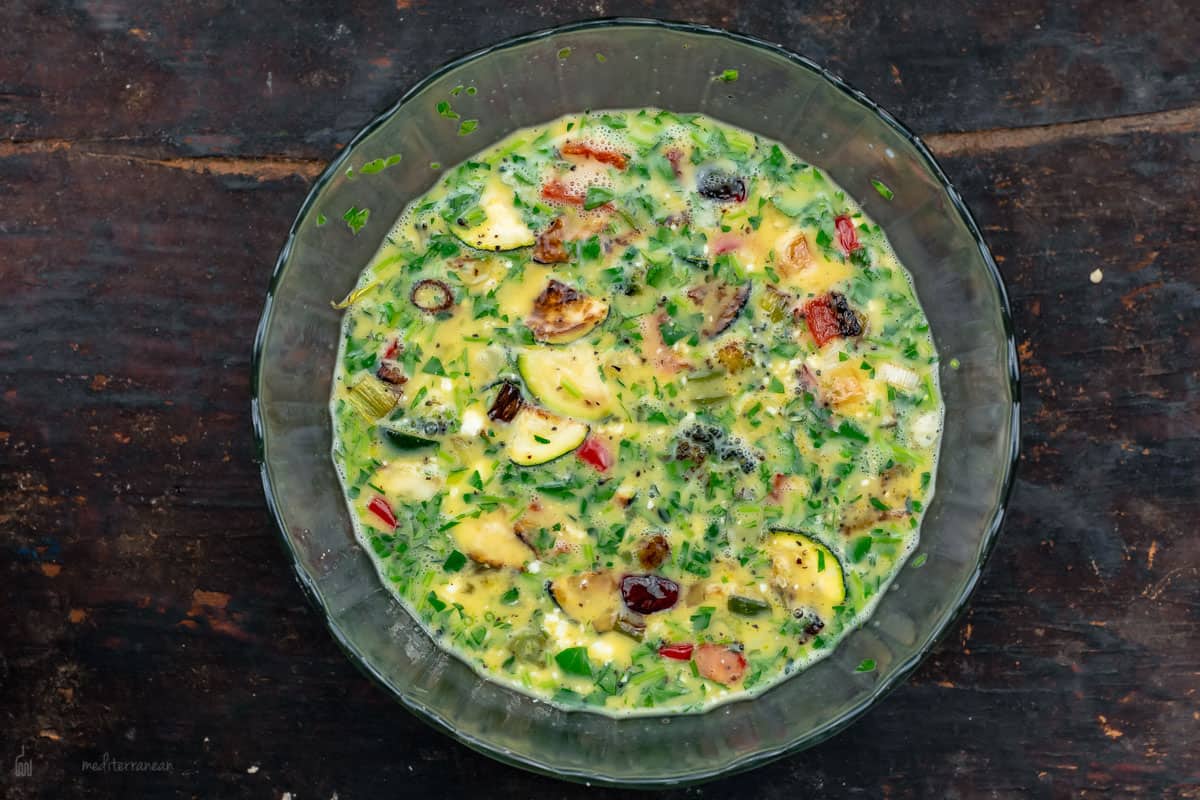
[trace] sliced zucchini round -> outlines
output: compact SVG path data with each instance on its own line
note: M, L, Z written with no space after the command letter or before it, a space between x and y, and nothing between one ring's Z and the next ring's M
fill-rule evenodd
M565 344L586 336L607 318L610 306L606 300L587 295L570 286L552 278L535 300L532 312L527 316L525 322L537 341L554 344Z
M511 189L497 183L492 183L485 188L480 197L479 204L487 217L481 222L471 227L454 224L449 225L451 233L465 244L477 250L492 251L506 251L534 245L535 234L524 222L514 205Z
M388 428L381 429L385 439L391 446L400 451L405 452L422 449L436 445L436 440L421 437L401 431Z
M614 627L620 607L620 597L616 577L610 571L594 571L560 577L546 583L546 588L557 606L571 619L582 624L591 623L598 632L606 632Z
M833 607L843 603L846 596L846 586L841 563L828 547L816 540L803 534L777 529L770 534L766 549L771 565L775 585L790 608L807 608L816 610L824 617L830 616Z
M436 495L443 487L444 479L439 469L427 460L399 459L379 469L372 477L372 482L381 489L388 497L417 502L427 501Z
M582 444L589 432L589 426L584 423L556 415L537 407L524 406L514 419L507 446L509 459L520 466L532 466L546 463L574 450Z
M540 404L557 413L586 420L600 420L612 414L615 405L612 393L600 374L600 364L592 349L586 346L577 345L560 349L541 348L525 350L518 355L517 366L527 389Z
M463 519L450 530L456 547L477 563L496 568L507 567L520 569L533 557L533 553L517 536L505 512L496 510L477 517Z

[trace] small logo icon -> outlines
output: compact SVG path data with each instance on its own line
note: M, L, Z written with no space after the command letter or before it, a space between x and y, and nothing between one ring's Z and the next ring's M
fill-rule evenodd
M27 778L32 776L32 760L26 756L24 744L22 745L21 752L16 758L14 764L14 775L18 778Z

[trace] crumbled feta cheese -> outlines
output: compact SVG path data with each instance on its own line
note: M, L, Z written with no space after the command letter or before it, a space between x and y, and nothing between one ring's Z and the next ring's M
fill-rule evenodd
M484 424L482 415L476 409L468 409L463 415L460 431L464 436L476 436L482 429Z

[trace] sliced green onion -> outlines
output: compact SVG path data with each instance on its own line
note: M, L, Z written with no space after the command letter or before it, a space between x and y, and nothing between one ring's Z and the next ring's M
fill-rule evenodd
M396 406L397 398L383 382L372 376L366 376L349 390L347 400L351 406L370 422L377 420L390 412Z

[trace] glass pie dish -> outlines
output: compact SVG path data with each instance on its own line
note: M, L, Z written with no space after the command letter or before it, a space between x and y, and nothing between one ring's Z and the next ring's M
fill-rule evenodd
M362 131L318 179L299 212L275 267L254 351L253 416L267 498L301 582L350 658L415 714L483 753L508 763L567 779L628 786L678 785L741 770L821 742L856 719L913 671L966 604L1001 525L1016 462L1019 438L1017 359L1008 302L997 268L962 201L922 143L887 113L820 67L775 45L713 29L646 20L618 19L582 23L522 36L456 60L425 79ZM734 702L700 714L618 718L554 707L482 678L468 665L440 648L383 585L355 536L330 455L332 432L328 404L342 316L329 302L346 294L402 209L440 177L433 164L453 165L516 129L585 109L648 107L702 113L782 142L801 158L824 169L882 226L898 256L910 271L942 359L940 377L946 412L936 492L924 521L917 555L905 566L866 625L848 636L832 655L752 699ZM478 126L468 136L438 112L438 104L453 96L455 109ZM895 194L887 200L873 188L879 180Z

